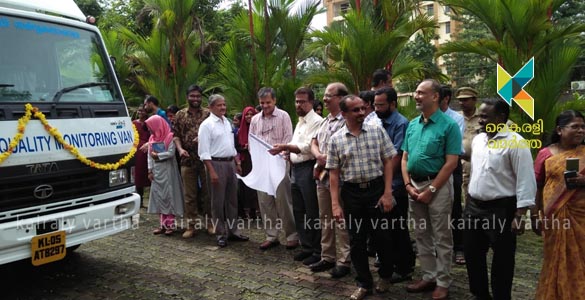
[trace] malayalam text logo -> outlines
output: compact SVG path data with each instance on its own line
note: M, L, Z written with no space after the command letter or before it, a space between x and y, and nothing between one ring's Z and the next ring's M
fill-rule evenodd
M534 56L513 76L510 76L508 72L502 68L498 63L497 68L497 94L501 97L511 106L512 104L512 99L519 106L534 120L534 98L523 89L534 77Z

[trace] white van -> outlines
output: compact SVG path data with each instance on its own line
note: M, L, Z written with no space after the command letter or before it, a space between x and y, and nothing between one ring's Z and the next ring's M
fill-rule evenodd
M132 216L138 213L140 197L133 191L132 160L121 166L106 165L99 170L99 164L116 163L133 149L134 132L121 91L98 29L86 22L86 18L73 0L0 0L0 264L30 258L35 266L64 258L67 248L72 249L83 243L120 232L132 227ZM36 116L31 117L19 142L14 143L24 122L27 104L44 114L48 126L44 126ZM58 136L72 147L68 149L59 141ZM55 133L51 128L57 129L61 135Z

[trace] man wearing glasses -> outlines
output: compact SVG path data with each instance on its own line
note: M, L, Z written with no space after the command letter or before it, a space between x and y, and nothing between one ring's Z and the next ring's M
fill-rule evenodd
M294 261L301 261L307 266L319 262L321 257L321 230L319 224L319 209L315 183L313 179L313 170L316 160L311 151L311 140L323 119L313 111L313 105L315 98L314 93L310 88L302 87L295 91L295 108L299 119L294 131L292 141L287 144L276 144L269 150L270 154L275 155L282 152L290 153L290 159L292 171L291 186L293 213L297 231L299 235L302 251L294 256Z
M346 228L332 218L332 212L328 173L325 169L328 148L330 137L341 128L345 125L345 120L342 115L340 110L339 103L342 97L349 93L345 85L341 83L331 83L326 88L323 100L329 113L320 124L318 129L312 140L311 146L311 150L317 161L314 168L314 177L317 181L317 194L319 209L319 217L322 225L321 234L321 261L309 266L313 272L322 272L332 268L331 275L334 278L340 278L349 274L351 262L349 244L349 236ZM339 243L340 251L340 256L337 256L336 245L336 236Z
M402 173L406 189L409 195L411 216L414 220L418 256L423 275L421 280L416 281L406 287L407 291L414 293L434 290L432 296L432 300L439 300L448 298L448 289L452 281L451 272L451 263L453 248L452 232L449 226L449 216L452 210L452 199L453 195L452 174L458 163L462 141L460 130L456 122L442 112L439 107L441 85L435 79L427 79L419 84L415 92L416 109L422 113L410 122L402 146L403 153L402 160Z
M388 292L390 285L390 280L393 273L393 264L391 258L391 232L383 224L389 225L390 212L395 204L392 193L392 180L393 174L392 159L397 153L392 142L383 128L379 126L364 123L365 115L365 104L362 99L354 95L349 95L342 98L340 106L343 115L346 120L346 126L332 136L327 154L326 169L330 171L331 198L333 217L337 220L345 219L351 237L350 242L352 263L357 274L356 280L358 287L349 299L360 300L372 293L374 286L372 275L370 271L367 253L367 239L369 234L374 241L381 264L378 271L380 278L374 289L380 293ZM343 201L343 208L339 205Z
M271 196L264 192L258 190L258 198L260 211L265 225L266 240L259 245L260 250L266 250L280 245L278 237L281 226L284 230L287 241L286 246L287 251L297 248L299 244L292 211L292 199L290 185L290 177L287 170L283 179L276 191L276 197ZM271 145L280 144L286 144L290 142L292 138L292 125L290 117L287 112L276 107L276 98L274 89L267 87L262 87L257 94L262 111L254 116L251 121L249 132L257 136L265 142Z

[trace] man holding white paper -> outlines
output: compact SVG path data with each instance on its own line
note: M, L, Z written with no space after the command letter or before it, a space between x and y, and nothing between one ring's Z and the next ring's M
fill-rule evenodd
M274 197L262 191L258 191L258 199L266 235L266 240L258 247L262 250L266 250L278 246L280 243L278 239L280 228L283 228L287 239L286 248L290 250L298 247L299 243L292 212L292 200L290 184L290 178L287 165L283 179L278 186ZM251 121L250 128L250 136L254 135L260 138L264 142L270 145L281 144L288 144L292 139L292 123L288 113L276 107L275 91L269 87L263 87L258 93L259 102L262 108L262 112L254 116ZM252 155L253 172L255 167L266 162L255 160Z

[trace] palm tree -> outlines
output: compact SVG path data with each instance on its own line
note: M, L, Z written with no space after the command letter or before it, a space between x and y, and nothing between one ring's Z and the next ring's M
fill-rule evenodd
M218 69L207 77L212 89L220 89L226 96L228 103L232 108L239 109L246 105L254 105L256 101L256 93L259 86L270 86L276 89L277 93L278 105L288 111L292 112L294 107L292 99L293 91L298 87L297 72L297 66L306 58L303 54L304 45L308 38L309 25L314 16L319 13L317 0L305 0L299 7L295 13L291 13L294 0L256 0L249 4L249 13L243 13L234 19L234 32L231 40L220 49Z
M293 0L278 0L272 8L272 15L276 23L279 24L280 35L283 41L285 51L291 70L293 80L296 80L297 72L297 68L299 61L299 56L303 46L308 40L309 27L312 19L321 12L318 7L319 2L315 1L307 1L301 4L295 13L289 13L292 9Z
M554 108L560 95L570 79L570 71L575 64L582 50L576 40L585 30L585 24L574 24L563 26L553 23L552 15L564 1L558 0L529 0L525 1L503 0L477 0L473 1L457 0L443 0L445 4L457 9L463 10L481 20L488 28L493 37L470 42L449 42L440 48L437 55L459 52L466 53L476 53L493 61L498 63L511 74L515 74L533 56L535 60L535 77L525 88L535 98L535 119L543 119L545 126L554 124ZM517 122L529 121L523 113Z
M352 78L350 82L345 82L351 90L356 91L368 89L371 85L372 73L377 69L385 67L389 70L394 78L416 74L421 77L424 64L401 54L402 48L414 34L420 31L428 31L436 26L434 21L422 14L412 16L412 12L416 9L416 1L399 1L400 3L393 1L382 1L378 3L356 3L359 9L352 10L345 14L342 21L335 22L323 30L315 32L313 36L317 39L311 45L311 49L326 49L329 62L322 62L328 64L328 69L322 74L315 74L309 78L309 82L324 83L331 82L331 79ZM329 78L326 82L321 80ZM334 74L330 77L326 74Z
M133 45L124 40L120 35L118 31L113 30L107 31L102 30L102 34L104 42L110 56L115 58L114 68L124 96L128 103L137 104L142 100L142 98L138 99L135 95L135 88L134 84L135 80L133 76L134 70L134 65L126 63L129 59L129 56L135 51Z
M153 18L154 27L150 35L146 37L126 29L120 30L124 37L136 45L138 49L131 59L138 65L136 79L144 93L152 94L158 97L164 102L170 102L178 105L184 98L183 93L188 85L193 83L204 75L205 65L199 59L208 46L196 10L197 0L176 1L172 0L145 0L145 6L140 14L147 15Z
M252 60L253 66L253 74L254 90L259 90L258 73L257 61L256 56L255 47L254 43L250 43L250 52ZM248 0L248 9L249 25L250 39L251 41L255 40L254 33L254 28L252 4L252 0Z

